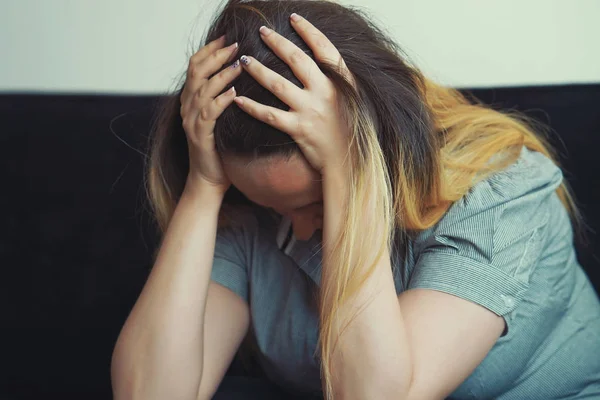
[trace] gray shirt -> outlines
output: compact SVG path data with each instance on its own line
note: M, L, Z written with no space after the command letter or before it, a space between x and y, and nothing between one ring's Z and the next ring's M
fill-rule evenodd
M506 320L508 331L497 342L483 361L451 396L457 399L527 399L600 398L600 303L594 290L576 258L571 224L567 213L555 192L562 179L562 172L547 157L524 148L517 162L474 186L461 200L457 201L437 224L409 241L404 252L393 251L394 279L397 293L416 288L426 288L451 294L483 306ZM318 232L309 241L298 241L289 233L290 223L267 210L256 207L240 213L234 224L219 230L211 279L236 293L250 305L253 337L258 347L258 361L268 376L286 389L316 394L321 388L317 343L318 325L317 298L321 269L321 238Z

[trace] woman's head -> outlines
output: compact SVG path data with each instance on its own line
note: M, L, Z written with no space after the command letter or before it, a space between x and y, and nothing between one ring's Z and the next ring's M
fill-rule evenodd
M263 207L272 209L279 214L290 218L296 238L300 240L308 240L317 229L321 229L323 220L322 189L320 175L297 150L289 156L275 154L256 158L252 156L241 156L229 154L223 157L223 165L226 173L233 185L251 201Z
M279 1L244 1L234 0L228 2L212 24L207 35L206 43L225 34L227 44L239 42L238 55L250 54L271 69L298 86L303 87L289 67L274 54L261 40L258 30L262 24L270 27L291 41L312 57L312 52L290 25L289 17L292 12L300 14L322 31L339 51L355 80L356 88L349 84L333 64L317 63L326 75L332 79L341 94L341 104L349 120L356 120L358 114L373 127L371 140L382 154L393 186L399 186L396 181L404 174L407 180L401 186L409 185L421 200L436 185L438 160L439 137L434 132L429 111L424 103L423 92L424 83L419 72L406 63L398 46L361 13L333 2L309 0ZM227 108L216 122L215 137L217 148L233 183L249 200L261 204L240 182L247 182L248 172L257 182L265 177L264 165L286 165L302 156L297 145L287 134L251 117L234 105ZM172 188L171 194L175 199L181 193L187 171L187 144L178 114L179 103L171 105L171 116L164 114L162 124L169 124L169 134L157 137L167 130L155 129L154 159L159 159L164 183ZM235 85L237 94L249 97L263 104L287 110L287 106L243 71L224 91ZM318 182L306 189L314 192ZM360 157L372 158L372 154L361 154ZM284 210L296 204L283 204ZM305 170L304 178L311 175Z
M339 51L354 80L351 84L335 65L316 61L320 68L336 87L340 107L350 129L347 167L349 179L348 203L343 211L346 223L327 260L329 272L320 287L320 342L325 388L330 389L331 375L329 363L336 338L332 337L332 318L345 300L360 288L366 276L354 273L357 265L373 267L396 231L403 240L409 233L431 227L442 217L452 203L461 198L475 183L516 160L522 145L551 156L543 140L519 116L502 113L469 101L458 91L434 84L409 65L397 45L361 13L333 2L314 0L277 1L273 0L248 1L230 0L212 24L206 42L225 35L227 44L239 42L238 54L248 54L301 88L290 68L262 42L258 30L261 25L266 25L287 38L312 57L311 51L291 27L288 16L294 12L303 16L325 35ZM236 106L229 106L217 120L214 135L226 172L236 189L256 204L273 209L292 218L296 235L307 239L323 220L320 178L303 157L296 143L286 134L251 117ZM169 97L154 126L148 174L149 195L161 229L166 229L185 184L189 166L187 143L180 114L180 97L185 81L178 92ZM288 107L243 71L233 83L238 94L286 111ZM371 224L367 217L379 214L388 225ZM568 192L564 186L558 190L564 202L572 209Z

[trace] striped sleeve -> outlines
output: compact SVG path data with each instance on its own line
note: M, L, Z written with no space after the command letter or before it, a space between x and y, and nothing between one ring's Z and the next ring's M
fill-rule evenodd
M552 207L551 202L557 201L555 191L562 181L562 173L552 162L540 154L527 151L513 166L475 185L467 195L453 205L446 215L418 245L417 259L408 284L408 289L423 288L445 292L478 304L503 317L515 309L523 298L528 288L529 280L542 254L547 233L546 227Z

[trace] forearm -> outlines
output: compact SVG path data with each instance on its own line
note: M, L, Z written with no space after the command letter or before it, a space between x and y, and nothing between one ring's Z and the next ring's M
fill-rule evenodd
M334 321L334 334L339 335L339 341L332 354L333 384L335 398L347 399L380 398L399 398L408 391L411 379L411 356L407 341L407 336L395 289L390 262L390 256L387 248L378 261L372 273L359 290L343 304ZM332 248L328 245L340 231L343 223L340 204L345 206L344 189L339 183L344 181L339 177L334 180L324 181L325 223L324 260L329 259L329 252ZM362 215L364 224L377 224L377 216ZM366 273L370 265L360 265L351 273L360 275ZM323 268L323 279L328 279L328 267L326 263ZM374 246L371 251L376 252L380 246ZM375 252L371 257L374 261Z
M122 330L114 350L112 370L113 388L115 399L195 399L202 376L204 313L215 245L217 220L222 198L209 190L191 190L187 187L177 207L166 231L155 263L147 281Z
M400 399L399 394L408 392L411 378L410 350L406 344L406 334L393 284L389 264L380 263L356 295L350 298L340 311L338 319L339 327L343 328L344 322L352 321L343 332L339 331L340 340L333 356L333 367L338 377L338 385L333 387L341 393L340 399L391 398Z

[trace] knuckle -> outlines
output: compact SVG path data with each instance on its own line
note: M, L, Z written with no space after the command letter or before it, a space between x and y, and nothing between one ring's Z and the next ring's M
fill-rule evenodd
M317 38L315 43L316 47L323 49L326 49L328 46L328 40L324 39L326 38L318 37L320 38Z
M324 104L314 104L310 109L310 113L311 113L313 118L318 119L322 118L326 113L326 108Z
M336 98L336 93L334 89L330 87L328 87L324 90L323 97L324 99L329 102L334 101Z
M305 54L301 51L299 50L295 50L290 54L289 59L290 64L297 65L302 61Z
M226 100L222 97L225 97L221 95L217 97L216 97L214 101L216 106L219 108L222 108L225 104Z
M200 104L201 97L200 92L199 90L193 97L191 103L192 107L197 108Z
M206 81L205 83L201 85L198 89L196 93L196 98L200 99L205 96L204 95L207 89L207 88Z
M328 81L324 86L323 84L322 92L321 97L322 95L322 98L329 102L336 99L336 97L337 93L335 87L331 81Z
M265 115L265 120L269 122L274 122L276 119L276 115L271 111L267 111Z
M280 78L278 78L272 83L271 88L271 92L274 94L279 94L283 93L285 89L285 85L284 84Z
M226 68L225 68L216 75L216 77L218 80L225 81L229 80L230 73L232 72L232 68L228 68L230 67Z
M278 35L270 35L268 38L269 41L275 46L279 46L281 43L281 37Z
M202 120L206 121L210 119L211 112L209 107L205 105L206 106L202 106L199 111L200 111L200 115Z
M306 137L308 132L310 132L312 128L312 124L310 121L304 120L299 120L297 124L297 132L296 136L300 138L305 137Z
M187 117L183 122L182 126L183 126L185 132L189 133L193 132L194 125L193 124L194 121L190 121L189 117L188 119Z
M198 65L194 64L190 63L190 64L188 67L188 77L191 79L195 77L196 73L196 66Z

